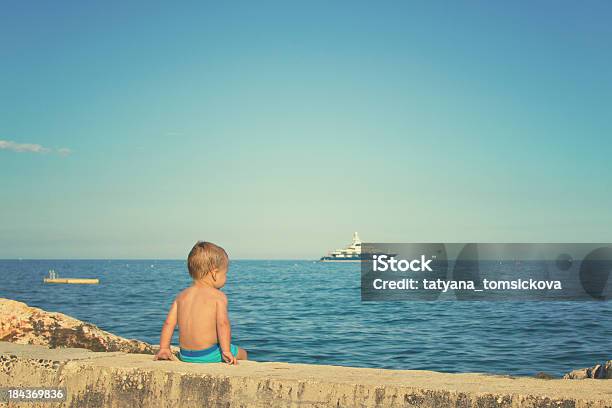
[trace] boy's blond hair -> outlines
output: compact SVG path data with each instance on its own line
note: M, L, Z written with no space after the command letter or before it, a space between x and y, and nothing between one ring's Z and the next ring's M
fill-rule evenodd
M190 252L187 260L189 273L194 280L198 280L203 278L211 271L215 269L219 269L228 263L229 258L225 250L221 247L210 242L198 241L194 246Z

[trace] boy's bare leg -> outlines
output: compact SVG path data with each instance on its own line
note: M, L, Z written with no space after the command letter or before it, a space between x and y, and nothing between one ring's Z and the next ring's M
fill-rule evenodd
M248 354L246 350L241 348L238 348L238 352L236 356L237 359L240 360L247 360L247 358Z

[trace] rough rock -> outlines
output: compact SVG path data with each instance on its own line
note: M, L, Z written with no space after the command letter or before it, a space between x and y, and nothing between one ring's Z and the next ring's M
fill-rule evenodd
M555 379L555 377L554 376L544 372L539 372L534 375L534 378L543 379Z
M597 364L593 367L583 368L571 371L563 376L563 379L612 379L612 360L608 360L605 364Z
M124 352L128 353L153 354L155 350L150 344L141 341L130 339L126 339L100 329L95 325L78 320L61 313L48 312L38 308L30 307L24 303L8 299L0 298L0 340L20 344L45 345L52 348L65 347L83 348L93 351Z

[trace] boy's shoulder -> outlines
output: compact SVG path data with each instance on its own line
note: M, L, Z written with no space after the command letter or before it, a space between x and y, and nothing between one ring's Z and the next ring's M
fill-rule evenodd
M188 287L184 289L177 294L176 299L178 299L187 295L192 291L193 287Z
M186 300L192 297L195 293L195 288L193 287L187 287L177 294L174 301L181 302L182 300Z
M220 290L216 288L208 288L210 296L216 300L227 301L227 298L225 294Z
M218 289L215 289L215 294L219 301L227 302L227 297L225 293Z
M218 302L225 303L227 303L227 297L224 292L218 289L214 288L210 288L209 290L210 290L209 294L211 298Z
M194 292L205 291L207 295L217 300L227 302L227 298L225 294L221 290L214 288L200 288L193 286L191 286L184 289L176 295L176 301L186 297L191 296Z

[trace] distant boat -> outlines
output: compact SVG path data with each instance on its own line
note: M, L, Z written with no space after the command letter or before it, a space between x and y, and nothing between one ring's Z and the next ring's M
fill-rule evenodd
M43 281L44 283L67 284L99 284L99 279L79 278L60 278L58 274L54 270L50 270L48 277L44 278Z
M361 245L362 243L359 237L357 232L354 232L352 242L350 245L345 248L329 252L328 254L320 258L320 261L325 262L361 262L363 259L361 249Z
M320 262L361 262L371 260L372 253L366 253L362 252L362 243L357 232L353 233L352 243L345 248L329 252L328 254L320 258ZM397 254L390 254L384 253L389 256L394 256Z

